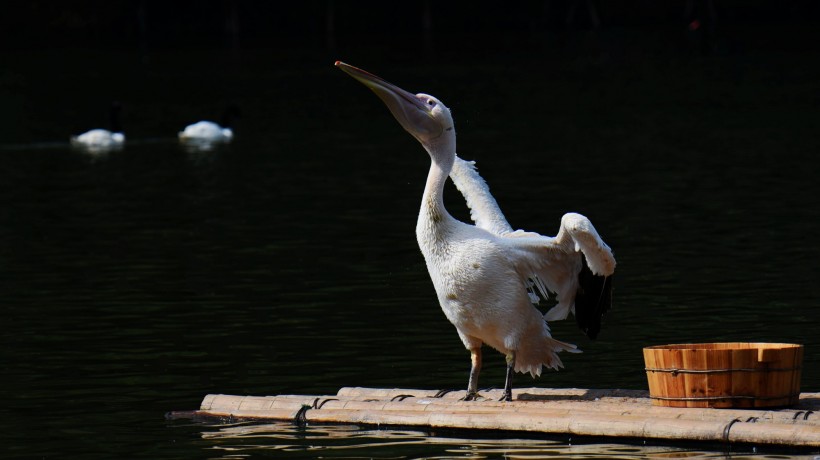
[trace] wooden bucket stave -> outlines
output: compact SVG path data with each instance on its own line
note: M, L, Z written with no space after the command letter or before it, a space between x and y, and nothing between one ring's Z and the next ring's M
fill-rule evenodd
M784 407L796 404L799 400L803 347L797 344L732 342L720 343L676 344L644 347L644 356L651 399L654 405L673 407L750 408L755 407Z

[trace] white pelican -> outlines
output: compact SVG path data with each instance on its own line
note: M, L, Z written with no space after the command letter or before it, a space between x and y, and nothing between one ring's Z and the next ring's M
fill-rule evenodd
M115 102L110 106L109 117L110 130L102 129L93 129L79 135L69 138L72 146L84 149L93 152L105 152L122 148L125 142L125 138L120 121L121 104Z
M229 107L224 113L220 124L210 121L200 121L186 126L178 135L179 141L186 142L208 144L225 143L229 142L233 139L234 135L231 125L234 118L238 116L238 110L234 107Z
M503 400L512 401L512 372L528 372L534 377L540 374L542 366L557 369L563 366L557 352L579 352L576 346L553 339L546 321L564 319L571 310L583 331L593 339L599 331L601 317L611 304L611 279L616 263L609 247L603 242L589 220L580 214L570 213L563 215L557 236L551 237L521 230L513 231L473 164L457 157L454 125L450 110L436 98L425 94L412 94L368 72L337 61L336 66L372 90L388 107L399 123L422 144L431 157L431 166L424 191L416 229L417 239L444 314L456 328L462 341L471 354L471 368L465 400L478 398L478 378L482 363L482 345L486 344L506 355L507 368ZM448 174L466 199L475 225L459 222L444 208L443 191ZM546 299L553 292L557 304L543 316L532 304L538 300L534 290Z

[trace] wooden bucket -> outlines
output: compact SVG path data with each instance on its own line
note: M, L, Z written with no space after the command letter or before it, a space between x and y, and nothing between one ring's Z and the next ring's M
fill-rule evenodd
M749 408L772 407L787 407L797 403L800 395L800 384L803 355L803 346L798 344L770 343L740 343L727 343L673 344L647 347L643 350L650 395L653 405L674 407Z

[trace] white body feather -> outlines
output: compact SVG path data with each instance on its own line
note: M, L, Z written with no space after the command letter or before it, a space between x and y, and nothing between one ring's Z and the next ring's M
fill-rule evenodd
M103 129L94 129L80 135L71 137L71 144L78 147L83 147L91 149L108 149L122 146L125 141L125 137L123 133L119 132L113 132Z
M476 170L475 163L456 157L450 176L457 188L465 198L476 226L484 229L497 236L516 240L508 249L519 267L518 278L524 290L533 284L545 299L550 292L555 293L558 303L543 316L548 321L567 319L569 311L573 311L575 294L578 288L578 274L581 269L580 252L585 255L590 269L594 274L608 276L614 273L616 263L610 248L602 240L587 217L576 213L567 213L562 218L558 234L555 238L521 230L513 231L492 195L486 183Z
M570 213L563 216L557 237L547 237L533 232L513 231L473 163L454 156L449 176L467 201L475 226L457 220L434 202L446 165L432 165L416 231L419 244L445 316L454 324L466 348L475 349L484 343L507 355L515 353L515 371L540 375L542 366L557 369L563 366L557 353L561 351L578 351L576 346L552 339L546 320L564 319L573 307L582 262L579 251L585 253L592 273L606 276L614 273L615 261L610 249L600 238L589 220L580 214ZM534 306L527 288L532 282L545 298L549 291L556 293L558 304L543 316Z
M109 129L93 129L79 135L70 137L70 142L73 147L93 153L102 153L123 148L125 141L125 137L122 126L120 122L120 114L122 107L119 102L113 101L109 108Z
M178 136L180 140L185 141L216 142L229 142L233 137L233 131L229 128L224 128L216 123L208 121L201 121L196 123L186 126L183 131L179 132Z

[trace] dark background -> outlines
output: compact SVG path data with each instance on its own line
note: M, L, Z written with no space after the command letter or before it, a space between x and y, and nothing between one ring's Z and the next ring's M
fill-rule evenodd
M215 107L233 103L248 106L261 95L249 93L239 81L289 71L310 78L338 59L382 73L398 67L398 85L414 77L408 67L428 69L419 73L428 77L426 90L454 103L477 92L481 80L466 74L456 86L437 77L449 63L476 69L502 68L513 75L522 72L543 73L546 83L558 75L593 91L609 78L632 90L683 98L689 91L705 104L736 105L798 104L800 112L819 101L812 85L818 72L820 8L814 1L727 1L715 0L641 1L552 0L507 2L398 2L313 0L302 2L113 0L64 2L48 1L4 2L0 22L0 43L4 64L0 68L0 95L8 102L0 108L0 139L7 144L63 140L66 136L66 121L71 122L68 133L77 134L107 118L104 111L113 97L123 102L131 139L152 137L161 132L174 132L197 116L219 119L219 108L207 114L189 114L184 106L192 98L213 97ZM243 125L284 122L277 117L310 116L311 104L298 104L284 115L272 110L262 114L245 114ZM283 97L292 83L272 78L264 97ZM503 88L512 78L487 76L491 91L509 91L509 96L519 98L514 88ZM755 98L734 90L751 81L772 90ZM97 90L79 94L77 88L94 79ZM800 100L780 98L779 93L797 88ZM318 86L304 98L329 97ZM165 100L162 107L144 102L156 96ZM668 82L692 82L688 88L675 87ZM207 85L199 80L206 71L211 78ZM794 116L798 123L808 123L807 118ZM157 125L162 118L170 121L168 126ZM158 89L168 94L144 94Z
M706 53L739 53L749 46L784 46L783 51L816 47L809 38L814 36L820 10L816 2L808 0L783 1L769 0L680 0L659 2L648 0L536 0L510 2L474 1L470 2L421 0L400 2L315 0L302 2L234 1L194 1L130 0L54 2L33 0L24 2L4 2L0 25L3 47L21 49L81 46L136 48L147 51L176 46L191 47L220 45L229 48L305 49L311 52L343 51L366 44L386 48L401 45L405 51L413 50L416 60L430 59L429 51L435 51L450 56L463 52L505 51L514 53L522 48L560 45L562 35L580 31L596 31L609 35L627 34L631 31L654 32L666 42L644 43L644 47L669 50L670 46Z
M520 375L521 386L646 388L640 348L660 343L710 341L780 341L806 344L803 391L818 390L817 284L820 258L817 168L820 73L817 1L560 1L535 2L300 2L36 1L2 2L0 15L0 362L7 417L0 417L0 446L15 457L150 458L211 458L241 449L274 457L324 454L310 446L354 442L363 432L348 426L349 436L326 436L322 428L296 429L286 424L255 437L232 436L228 426L164 421L165 411L195 409L205 394L331 394L343 386L462 388L470 361L451 325L443 318L412 231L429 159L370 92L331 65L338 59L363 67L409 90L436 94L453 110L459 134L459 154L476 160L512 226L553 235L561 214L573 209L590 217L618 257L616 303L597 342L584 339L571 321L551 323L555 336L579 345L585 352L565 359L566 369L534 380ZM175 134L189 122L214 118L230 102L242 107L235 143L212 152L187 152L178 145ZM104 125L111 99L122 101L127 142L124 150L98 156L70 150L68 136ZM339 456L422 456L375 431L371 446L336 452ZM482 386L502 383L503 356L487 350ZM469 218L460 196L450 187L447 207L460 219ZM433 439L426 456L452 455ZM473 440L451 440L456 451Z

